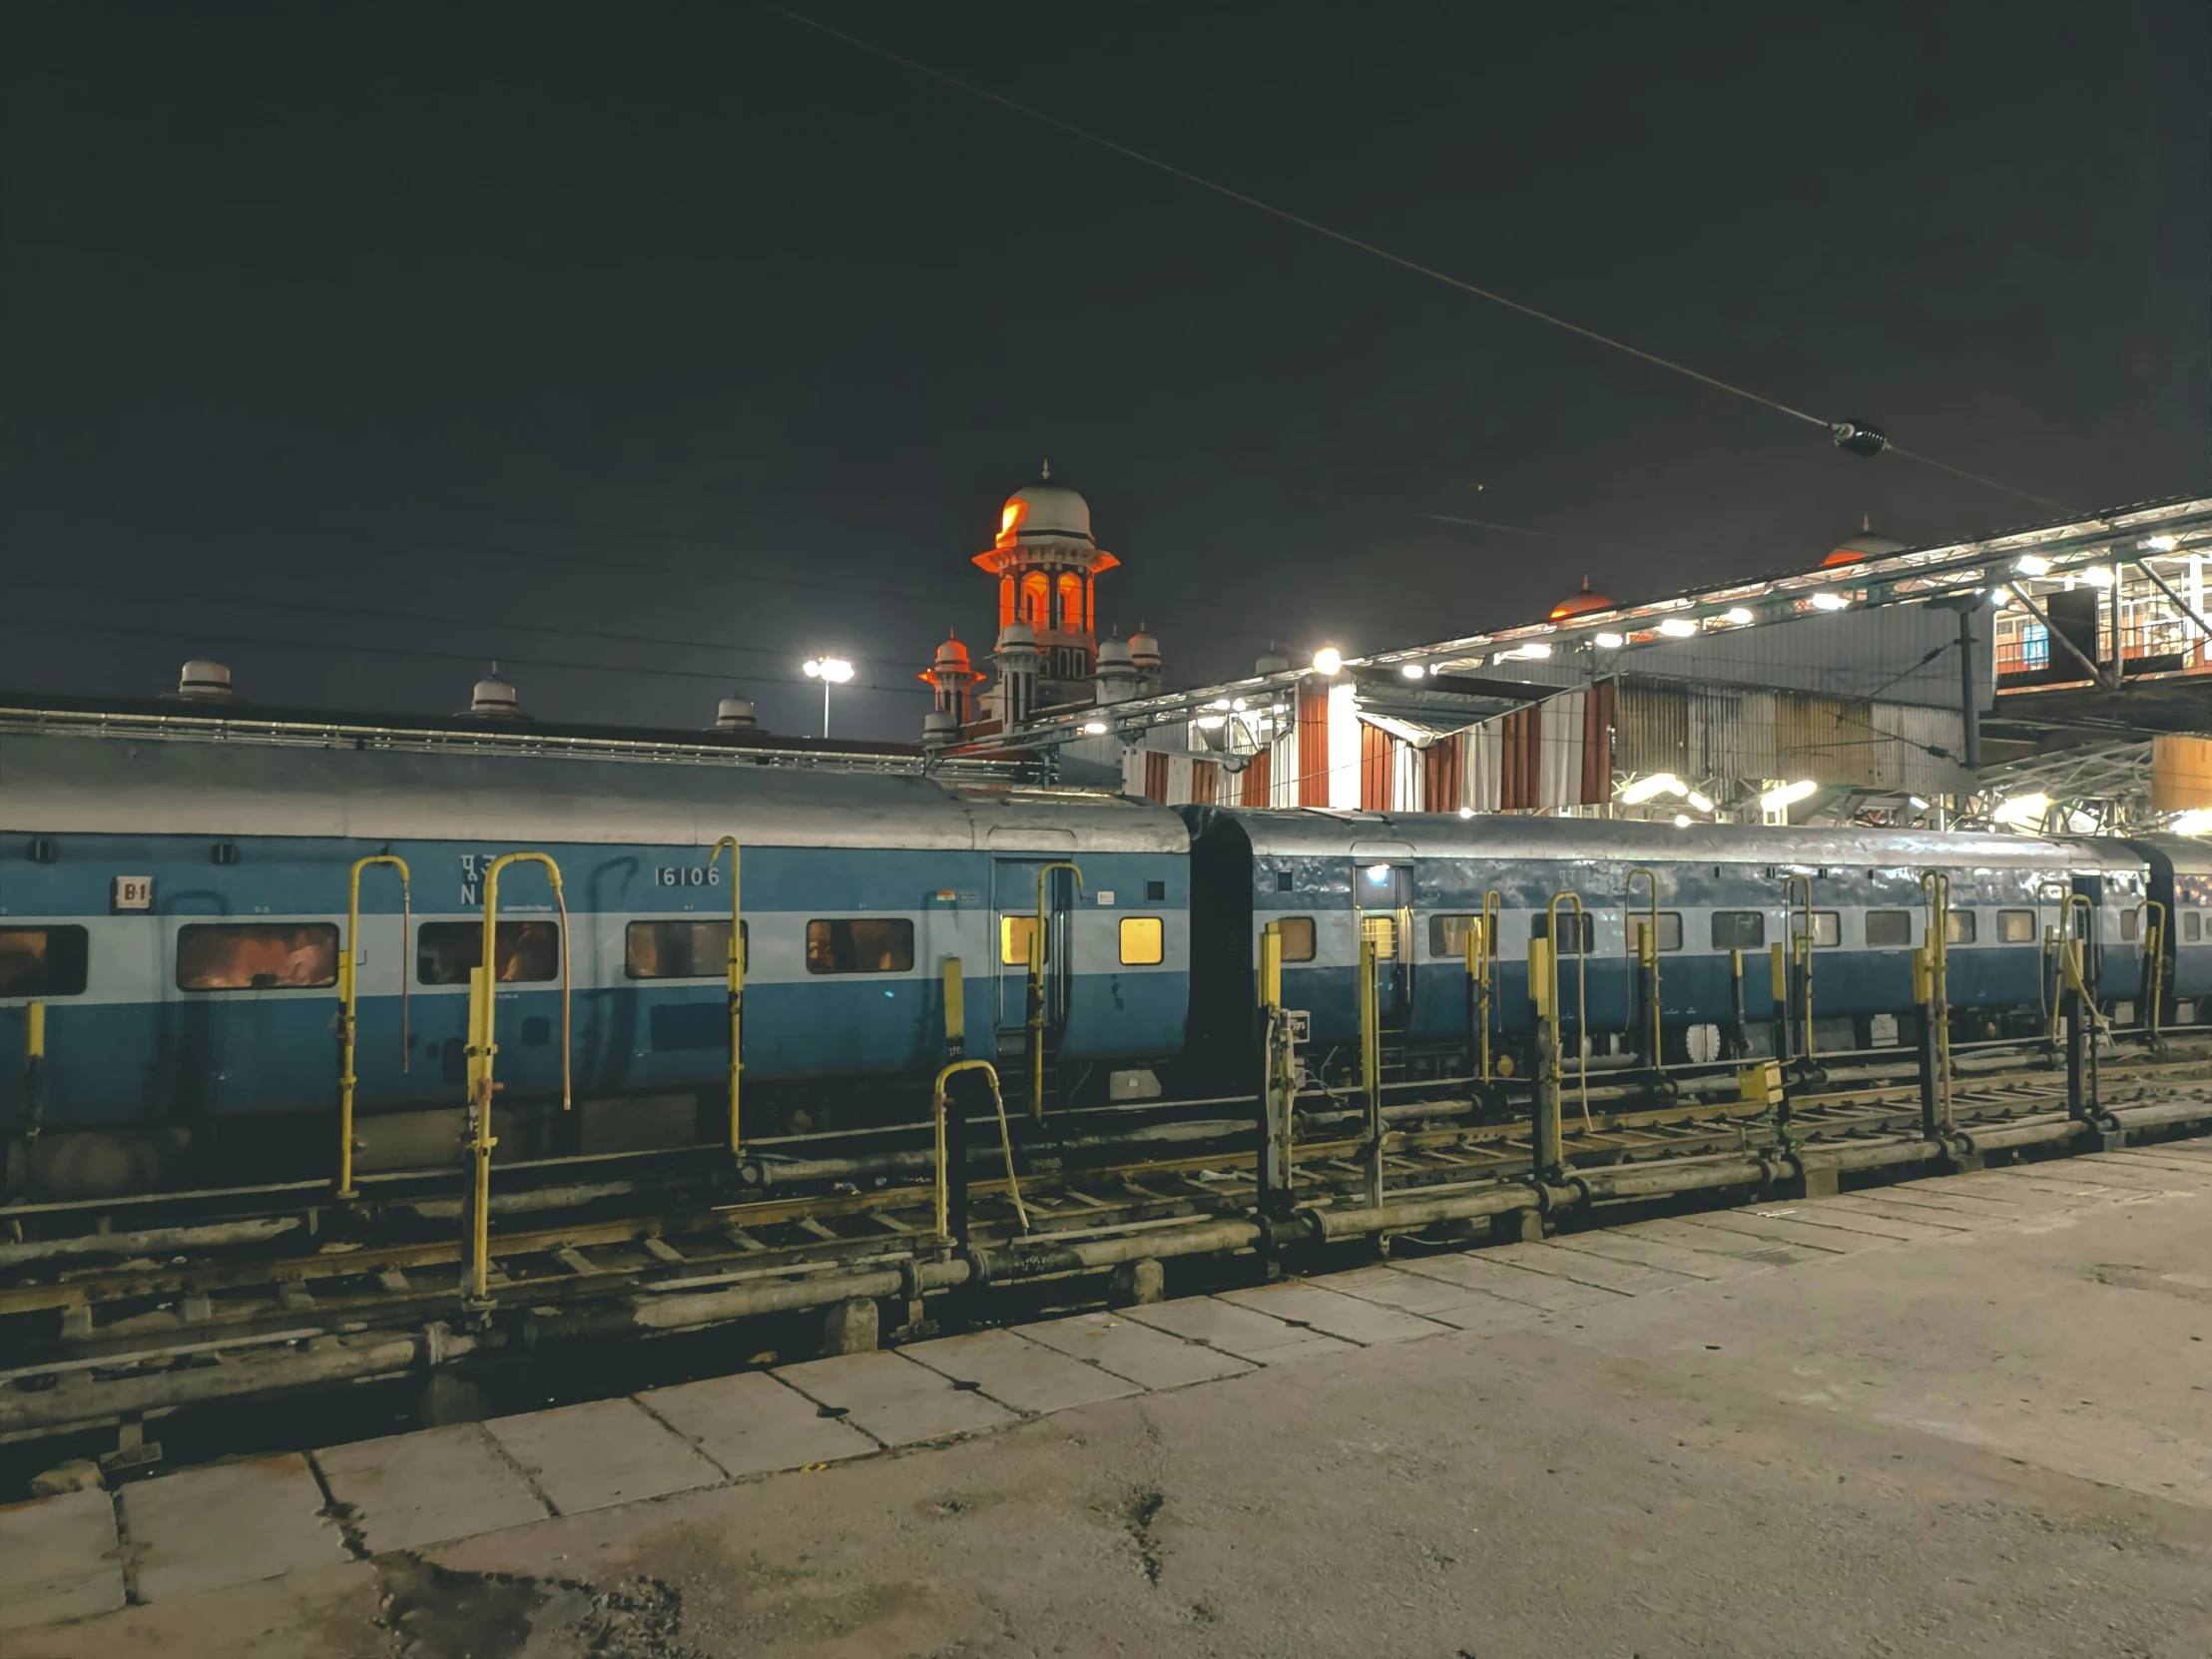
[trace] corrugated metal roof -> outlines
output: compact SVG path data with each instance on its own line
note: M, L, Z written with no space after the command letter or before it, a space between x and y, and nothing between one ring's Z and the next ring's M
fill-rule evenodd
M1956 613L1916 605L1824 614L1678 640L1662 640L1609 652L1576 652L1546 661L1514 661L1511 668L1525 678L1555 685L1578 685L1597 675L1621 672L1675 680L1767 687L1957 709L1961 698ZM1995 705L1990 616L1975 616L1974 682L1982 711Z

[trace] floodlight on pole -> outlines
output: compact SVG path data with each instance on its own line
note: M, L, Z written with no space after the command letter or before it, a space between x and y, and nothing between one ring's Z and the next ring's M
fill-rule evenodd
M847 660L824 654L802 664L806 676L823 682L824 698L823 738L830 737L830 690L832 685L847 683L853 679L855 672L853 664Z

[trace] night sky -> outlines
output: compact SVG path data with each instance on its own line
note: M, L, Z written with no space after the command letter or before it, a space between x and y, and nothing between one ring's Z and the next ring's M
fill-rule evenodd
M1621 600L1811 561L1861 524L1917 544L2055 515L1899 459L1846 457L1819 432L1320 240L745 4L109 6L15 3L0 9L0 688L151 696L195 653L226 659L257 702L449 713L494 658L540 717L701 727L722 695L751 695L776 731L818 731L821 705L797 662L827 648L862 664L833 729L910 740L927 705L914 675L951 625L982 655L995 625L993 585L967 563L1041 459L1091 500L1100 541L1125 561L1100 587L1104 619L1161 636L1172 683L1241 674L1269 642L1379 649L1528 619L1587 574ZM813 16L1290 210L1820 415L1878 420L1901 442L2080 510L2197 489L2207 481L2207 164L2212 52L2201 2L1619 7L822 4Z

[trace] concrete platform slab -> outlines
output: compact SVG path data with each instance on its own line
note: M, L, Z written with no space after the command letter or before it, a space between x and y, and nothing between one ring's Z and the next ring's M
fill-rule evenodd
M1961 1236L1962 1230L1936 1222L1883 1217L1838 1201L1827 1200L1799 1203L1774 1203L1715 1213L1720 1217L1752 1217L1764 1220L1785 1218L1795 1224L1835 1229L1873 1239L1900 1242L1929 1243Z
M1382 1307L1371 1301L1339 1294L1333 1285L1296 1281L1219 1293L1219 1299L1315 1332L1367 1347L1444 1334L1450 1327L1401 1310Z
M886 1351L824 1359L778 1370L776 1375L819 1402L844 1411L853 1424L887 1445L914 1443L1018 1420L1014 1413L973 1391L957 1389L940 1374Z
M1484 1252L1466 1256L1439 1256L1402 1262L1405 1271L1446 1282L1466 1290L1479 1291L1535 1309L1557 1312L1593 1307L1623 1299L1621 1293L1483 1260Z
M1694 1277L1645 1265L1620 1262L1573 1251L1555 1242L1515 1244L1487 1252L1484 1257L1514 1267L1628 1295L1640 1295L1667 1291L1700 1282Z
M614 1397L492 1420L483 1425L562 1513L571 1513L721 1482L724 1471L630 1399Z
M347 1560L340 1529L322 1513L325 1499L304 1455L286 1455L192 1470L127 1486L120 1495L124 1524L137 1557L136 1578L139 1599L147 1602Z
M2093 1158L2041 1161L2023 1168L2040 1180L2081 1186L2085 1188L2184 1194L2194 1190L2198 1183L2170 1171L2134 1166L2121 1162L2100 1162Z
M1193 1341L1204 1342L1227 1353L1265 1365L1282 1364L1335 1351L1350 1352L1354 1345L1216 1298L1198 1297L1127 1310L1127 1317Z
M1554 1242L1558 1249L1614 1261L1654 1267L1695 1280L1710 1281L1738 1278L1773 1271L1767 1266L1735 1256L1723 1256L1671 1244L1657 1238L1620 1231L1593 1231L1562 1236Z
M1007 1330L985 1330L908 1346L898 1352L956 1382L972 1382L986 1397L1024 1413L1035 1414L1140 1392L1139 1385Z
M1872 1190L1910 1196L1934 1204L2022 1218L2063 1208L2046 1195L2021 1192L2007 1192L1975 1175L1910 1181Z
M1540 1317L1539 1310L1427 1276L1405 1271L1401 1265L1367 1267L1329 1276L1324 1283L1332 1291L1361 1298L1460 1330L1495 1330L1533 1325Z
M2016 1207L1979 1199L1948 1200L1926 1188L1885 1187L1843 1197L1863 1203L1892 1208L1909 1217L1925 1219L1933 1225L1951 1225L1972 1231L2011 1227L2025 1215Z
M494 1445L479 1423L446 1426L330 1447L312 1454L333 1499L350 1506L361 1540L372 1553L419 1546L538 1520L551 1511Z
M1618 1231L1624 1237L1649 1238L1702 1253L1731 1257L1771 1268L1787 1268L1818 1261L1838 1259L1840 1252L1831 1245L1816 1247L1785 1243L1777 1239L1703 1226L1700 1218L1669 1219L1634 1224Z
M656 1389L637 1395L637 1400L733 1477L835 1461L876 1450L877 1441L840 1419L823 1416L817 1403L767 1373L752 1372Z
M1205 1346L1110 1313L1089 1313L1023 1328L1023 1336L1057 1351L1088 1362L1149 1389L1168 1389L1254 1370L1250 1363Z
M0 1630L17 1629L95 1615L124 1606L126 1593L120 1560L113 1498L105 1489L71 1492L0 1507Z
M1720 1211L1697 1215L1692 1225L1713 1231L1734 1232L1771 1242L1803 1246L1840 1256L1893 1245L1901 1241L1842 1226L1817 1224L1810 1218L1810 1204L1784 1202L1761 1211Z
M2198 1155L2191 1157L2186 1153L2165 1153L2157 1148L2130 1147L2125 1153L2093 1153L2082 1162L2102 1169L2107 1161L2139 1170L2164 1170L2170 1175L2183 1175L2202 1182L2212 1178L2212 1159Z
M1824 1212L1856 1214L1873 1220L1909 1224L1955 1236L2012 1226L2009 1218L1960 1210L1956 1207L1936 1208L1913 1196L1897 1197L1881 1191L1862 1194L1849 1194L1821 1201Z

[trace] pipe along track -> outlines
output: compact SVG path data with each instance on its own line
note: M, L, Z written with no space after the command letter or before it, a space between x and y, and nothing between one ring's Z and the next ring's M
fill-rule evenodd
M926 1302L957 1291L969 1316L987 1319L989 1289L1097 1275L1136 1262L1248 1254L1271 1266L1387 1235L1441 1229L1449 1238L1532 1237L1557 1226L1601 1225L1609 1209L1635 1203L1833 1191L1838 1181L1978 1167L1984 1159L2079 1150L2212 1128L2212 1054L2106 1065L2104 1110L2094 1122L2067 1116L2064 1079L2042 1069L1959 1075L1951 1133L1924 1139L1915 1084L1867 1083L1794 1098L1787 1122L1732 1102L1567 1116L1563 1167L1541 1180L1531 1171L1529 1122L1477 1122L1467 1099L1414 1101L1387 1108L1380 1202L1370 1202L1368 1143L1340 1110L1303 1113L1293 1189L1269 1214L1258 1211L1251 1117L1186 1120L1161 1136L1063 1136L1051 1146L1058 1169L1032 1167L1018 1179L1029 1228L1020 1229L1006 1178L970 1180L965 1243L937 1238L929 1185L737 1196L661 1190L648 1178L570 1181L495 1203L488 1308L462 1311L464 1260L450 1184L348 1205L276 1206L282 1188L234 1194L232 1207L191 1219L155 1208L144 1226L0 1240L0 1445L117 1425L135 1446L144 1420L210 1402L411 1378L567 1344L656 1337L868 1300L890 1303L900 1329L924 1330ZM911 1174L910 1159L860 1150L811 1166L890 1181Z

